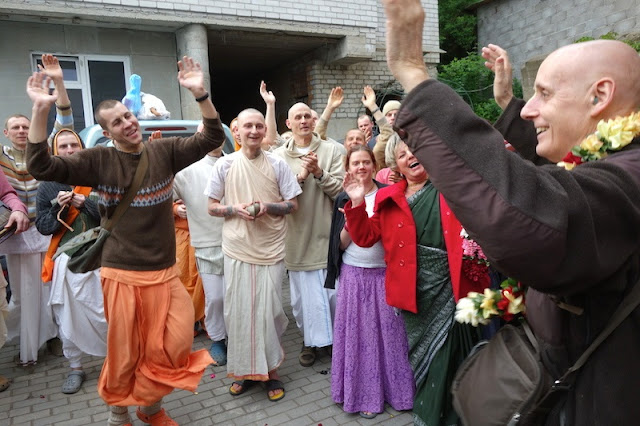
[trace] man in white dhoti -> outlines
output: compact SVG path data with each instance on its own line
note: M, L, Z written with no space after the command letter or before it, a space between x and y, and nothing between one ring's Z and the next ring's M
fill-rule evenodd
M97 226L101 221L96 201L90 198L91 187L72 186L55 182L41 182L38 189L36 205L37 209L36 224L38 231L44 235L53 235L42 268L42 282L51 282L51 293L49 301L59 328L59 336L62 341L63 353L69 362L71 370L62 386L62 393L71 394L78 392L86 377L81 362L83 354L106 357L107 325L104 312L103 297L99 269L84 273L73 273L66 267L70 256L66 253L62 254L53 261L52 257L60 246L83 231ZM82 143L77 133L64 128L56 134L52 144L53 155L69 156L82 149Z
M312 111L305 103L297 103L289 109L287 124L292 133L292 138L279 148L274 150L274 154L284 159L296 175L297 179L304 191L298 200L299 208L296 213L287 217L289 232L287 236L285 261L289 274L292 312L303 335L304 342L299 357L300 365L307 367L313 365L316 359L316 348L331 346L333 342L333 311L335 307L335 290L324 288L327 271L327 254L334 200L337 194L341 193L344 175L343 156L335 144L322 140L313 130Z
M262 150L260 145L266 133L264 116L258 110L246 109L237 117L242 149L216 161L205 192L209 199L209 214L224 218L222 245L226 286L224 305L224 316L228 334L227 372L229 376L237 379L229 389L230 393L235 396L243 393L256 382L266 382L269 400L274 401L282 399L285 393L284 385L278 378L277 369L284 359L284 351L281 345L281 337L288 323L282 304L281 289L284 267L286 223L284 216L297 210L297 196L302 192L290 168L282 159ZM219 203L224 196L225 204Z
M19 364L24 366L37 363L39 349L45 342L55 338L58 332L51 309L48 305L50 290L49 284L43 284L40 276L41 268L50 238L39 233L34 225L36 214L36 194L39 183L27 170L26 157L27 135L31 122L25 115L15 114L6 119L4 133L12 145L3 147L0 153L0 168L27 208L31 226L25 231L8 239L0 245L0 254L6 254L11 294L6 323L8 330L8 341L20 335L20 345ZM49 138L50 144L57 131L63 128L72 128L71 104L64 83L63 73L58 61L53 55L43 54L40 70L52 79L58 95L54 128Z
M10 184L4 174L0 173L0 200L12 211L4 228L11 228L15 227L15 233L23 232L29 228L29 221L26 207L18 197L16 192ZM6 326L5 319L9 312L6 296L6 292L7 282L3 274L0 270L0 348L2 348L7 338L8 331ZM5 391L10 385L10 381L5 377L0 374L0 392Z
M198 272L202 280L204 295L204 321L207 333L212 342L209 351L217 366L224 366L227 362L227 349L225 341L227 335L224 320L224 284L222 242L222 228L224 220L218 217L212 217L207 213L209 198L203 194L216 161L222 156L222 145L206 155L199 161L192 164L175 175L173 188L174 192L174 199L182 199L191 238L191 244L195 249L195 254ZM201 131L202 123L197 130Z

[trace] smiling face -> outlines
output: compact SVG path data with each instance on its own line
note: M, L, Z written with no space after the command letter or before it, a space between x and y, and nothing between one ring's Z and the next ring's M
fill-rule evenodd
M248 150L253 152L261 148L261 144L266 132L266 128L264 116L259 111L250 109L240 113L238 117L238 130L243 151L244 149Z
M420 183L426 181L429 176L423 166L418 161L405 143L401 141L399 141L394 151L396 164L399 172L407 179L408 183Z
M77 138L73 133L67 131L63 131L55 138L56 148L56 155L63 156L69 156L76 152L80 151L82 147L79 140Z
M16 149L23 150L26 148L28 132L29 131L30 121L26 117L18 116L16 117L12 117L7 120L6 126L4 130L5 135Z
M344 144L345 150L349 151L353 145L365 145L365 137L363 132L357 129L353 129L348 131L345 137Z
M575 64L571 64L563 55L551 54L542 64L536 77L535 86L535 94L527 103L520 113L522 118L533 122L536 129L538 142L536 149L537 154L553 162L561 161L565 156L589 134L595 130L595 123L590 114L593 100L590 83L580 76L580 72L576 73Z
M366 185L371 183L376 169L374 157L370 149L356 149L358 150L349 151L347 158L347 171L350 175Z
M134 114L129 111L122 103L118 102L112 107L101 109L98 113L101 119L101 125L103 125L103 135L113 140L117 148L126 152L140 152L142 148L141 144L143 140L138 121Z

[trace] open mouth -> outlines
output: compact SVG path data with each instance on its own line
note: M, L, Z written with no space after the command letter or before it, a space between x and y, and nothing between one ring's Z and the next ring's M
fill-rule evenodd
M539 127L541 128L536 128L536 132L538 136L539 135L542 133L546 132L548 129L548 127Z
M420 163L416 161L416 162L410 164L409 167L410 168L412 169L417 167L421 164Z

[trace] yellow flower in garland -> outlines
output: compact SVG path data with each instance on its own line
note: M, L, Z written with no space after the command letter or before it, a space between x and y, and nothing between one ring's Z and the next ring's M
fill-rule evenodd
M484 298L480 306L482 310L482 314L485 319L487 319L494 315L500 314L496 308L496 298L497 292L494 291L488 288L484 288Z
M573 148L572 151L557 165L569 170L573 169L575 166L585 162L598 160L607 156L609 152L618 151L631 143L635 137L640 134L640 112L636 112L624 117L616 117L615 119L603 120L598 122L596 132L590 135L581 142L579 146Z

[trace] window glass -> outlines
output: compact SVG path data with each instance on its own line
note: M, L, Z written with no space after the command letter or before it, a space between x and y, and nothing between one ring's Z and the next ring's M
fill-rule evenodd
M117 62L89 60L88 63L92 102L92 109L94 112L98 104L104 100L111 99L120 100L125 96L126 92L124 65L122 62Z

